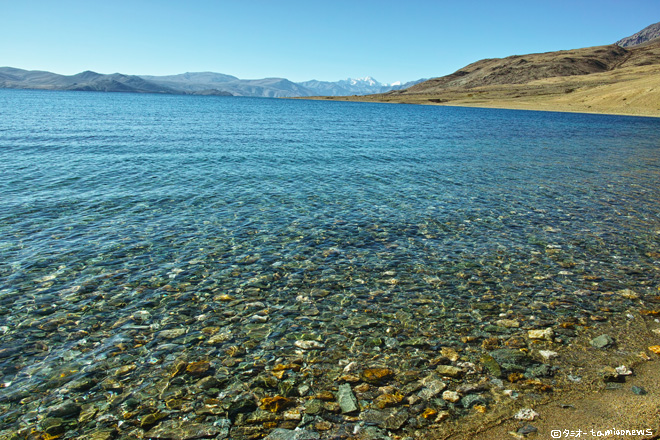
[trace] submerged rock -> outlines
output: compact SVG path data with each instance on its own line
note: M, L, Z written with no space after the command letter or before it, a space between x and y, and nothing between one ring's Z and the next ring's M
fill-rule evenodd
M545 328L547 329L537 330L529 330L528 332L528 336L530 339L541 340L553 341L554 337L554 330L551 328Z
M322 343L317 341L309 340L297 340L299 341L295 341L294 345L299 348L306 350L324 349L325 345Z
M454 403L459 401L460 400L460 396L457 392L453 391L444 391L442 395L442 398L447 401Z
M277 428L264 438L264 440L316 440L320 438L320 434L315 432L303 429L294 429L296 430L288 429Z
M344 384L339 386L336 398L339 405L343 414L349 414L358 411L359 409L358 403L351 389L350 384Z
M472 407L476 405L484 405L488 402L486 400L483 396L476 394L471 394L473 395L468 395L462 398L461 401L462 406L467 409Z
M520 410L514 415L514 419L519 420L529 421L533 421L533 420L540 415L537 412L530 408L524 408Z
M606 334L597 337L591 340L590 344L594 347L597 348L606 348L612 346L615 342L613 338Z
M502 370L499 364L494 357L488 354L484 354L480 359L483 365L491 374L497 378L502 377Z
M418 396L425 400L429 400L435 397L443 391L447 387L446 383L439 380L429 380L425 382L425 386L420 392L419 390Z
M443 376L447 376L452 378L456 378L462 376L464 372L461 368L456 367L448 365L439 365L436 370L439 374Z
M232 401L229 407L228 412L229 417L233 418L242 413L248 413L254 411L257 407L254 397L249 394L242 394Z
M490 356L495 360L500 367L508 373L511 372L524 372L529 367L538 364L528 354L516 349L499 349L490 352Z
M393 377L395 372L390 369L386 368L369 368L364 370L361 374L361 378L366 382L373 384L382 384Z
M632 392L637 395L645 395L649 393L642 387L634 386L633 386L632 385L631 390Z
M369 409L362 412L359 416L359 420L363 421L368 424L374 424L385 429L398 429L407 421L409 414L406 409L401 409L389 408L387 409L379 410Z
M275 413L294 405L294 401L285 397L277 395L279 396L262 398L260 407L265 410Z
M539 350L539 353L543 359L548 360L555 358L558 356L558 353L554 351L548 350Z
M186 422L179 422L171 420L162 423L145 433L145 439L164 440L192 440L216 437L221 431L216 427L205 424Z
M47 417L54 418L65 418L76 417L81 413L82 407L72 401L68 400L54 407L50 408L47 414Z

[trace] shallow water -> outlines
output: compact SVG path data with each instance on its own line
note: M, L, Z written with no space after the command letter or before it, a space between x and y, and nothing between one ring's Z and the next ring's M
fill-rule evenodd
M660 119L443 107L239 98L0 90L0 335L0 399L7 428L36 422L41 407L61 395L68 382L92 375L102 384L105 376L89 366L100 365L106 370L129 364L137 366L132 377L122 379L130 389L148 391L178 358L218 360L234 376L256 365L267 367L283 356L301 354L295 340L323 340L327 348L308 357L326 370L346 359L377 359L402 367L412 355L425 357L440 346L459 344L460 335L487 334L502 316L518 318L526 329L635 309L636 300L612 293L631 288L641 296L657 295L660 233ZM405 350L399 345L422 335L422 341ZM95 387L83 397L92 401L102 394ZM218 334L227 336L209 345L207 340ZM185 331L169 338L171 328ZM15 403L33 393L21 407Z

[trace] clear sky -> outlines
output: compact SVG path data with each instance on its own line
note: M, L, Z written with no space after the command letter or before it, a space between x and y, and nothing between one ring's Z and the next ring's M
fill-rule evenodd
M201 71L213 71L245 78L284 77L294 81L314 79L333 81L350 77L371 76L382 82L406 81L448 74L478 59L609 44L660 20L660 0L564 0L542 1L487 0L483 1L381 0L328 1L266 0L216 1L206 0L0 0L0 65L69 74L91 69L100 73L152 74L159 75Z

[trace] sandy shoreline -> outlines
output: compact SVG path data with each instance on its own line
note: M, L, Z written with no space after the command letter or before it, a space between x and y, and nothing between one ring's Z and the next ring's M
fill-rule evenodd
M660 334L651 331L660 327L658 321L638 316L621 318L613 322L600 323L582 334L572 343L565 347L549 342L540 343L538 349L555 350L559 355L548 363L559 368L553 382L553 392L523 395L516 401L502 392L511 384L504 380L504 388L492 391L498 403L482 415L475 411L468 417L449 423L426 435L421 432L418 438L464 440L481 440L527 438L534 439L570 438L631 439L650 440L660 438L660 357L648 348L660 342ZM615 368L622 365L628 367L634 374L619 378L620 382L605 382L602 371L608 367ZM591 346L590 342L593 336L602 334L611 335L616 342L612 347L600 349ZM539 414L532 420L518 420L514 417L521 408L528 408ZM637 430L637 435L607 434L607 430ZM633 391L633 387L641 387L647 394L639 395ZM528 434L519 433L525 426L535 431Z
M503 101L471 102L460 101L443 103L432 102L428 100L433 98L383 100L374 98L357 96L339 97L331 97L319 96L321 97L287 98L282 99L300 99L326 101L364 102L394 104L411 104L450 107L485 108L509 110L539 111L550 112L589 114L596 114L639 117L660 118L660 110L644 109L632 109L631 111L599 109L584 106L567 104L541 103L535 103L516 101L509 102Z

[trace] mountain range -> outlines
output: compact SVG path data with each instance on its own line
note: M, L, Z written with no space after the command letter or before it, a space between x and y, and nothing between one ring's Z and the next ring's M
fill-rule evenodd
M333 96L356 95L382 93L392 90L398 90L419 83L424 79L403 84L383 84L370 77L332 82L314 80L298 83L282 78L271 78L248 80L225 74L210 72L191 72L182 74L165 76L112 74L101 74L89 71L70 76L43 71L31 71L8 67L0 67L0 88L35 89L148 93L183 94L267 97L306 97L318 95Z
M248 80L225 74L209 72L197 72L165 76L137 76L118 73L106 75L88 71L69 76L42 71L29 71L8 67L0 68L0 88L100 91L274 97L290 97L402 103L431 104L587 112L597 112L660 116L660 23L655 23L630 36L608 45L569 50L486 59L468 65L449 75L405 83L383 84L370 77L332 82L314 80L296 83L283 78L271 78Z
M323 99L331 99L382 102L427 104L584 112L594 112L660 116L660 23L656 23L629 37L624 38L613 44L578 49L486 59L472 63L449 75L430 79L402 90L395 90L381 94L358 97L328 97Z

